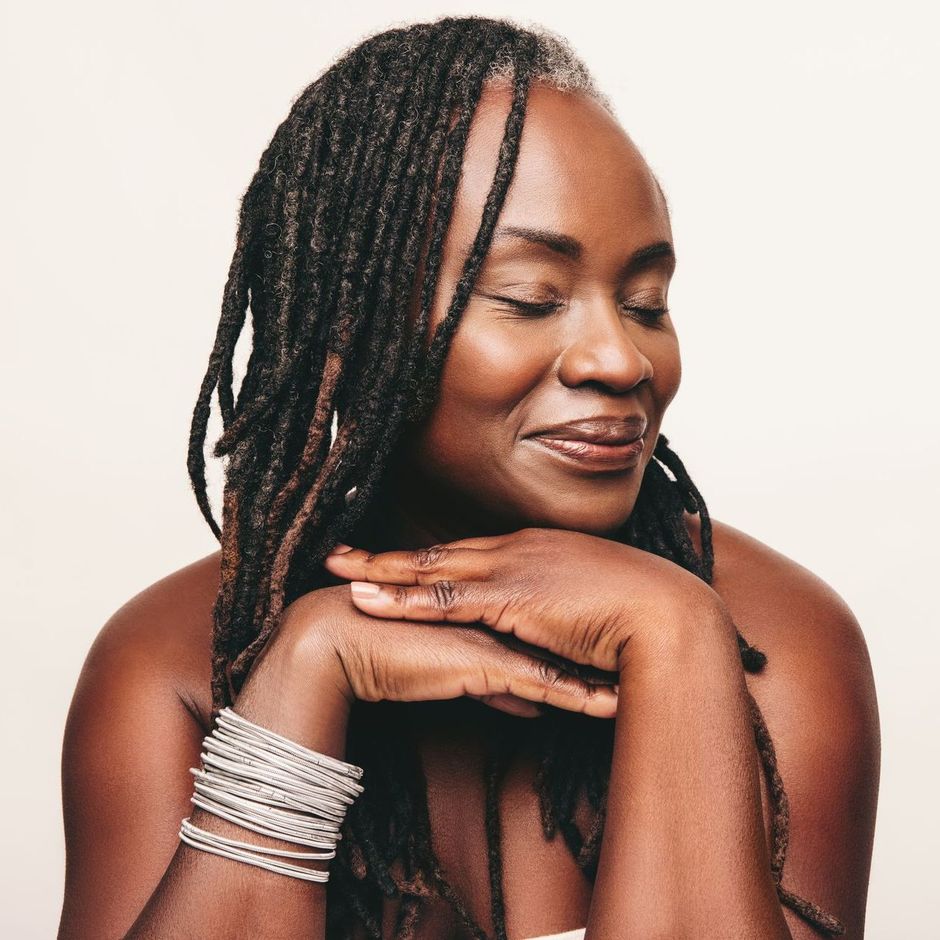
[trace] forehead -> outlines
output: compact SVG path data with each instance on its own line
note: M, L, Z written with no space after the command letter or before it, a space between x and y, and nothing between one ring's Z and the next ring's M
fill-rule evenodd
M571 235L589 246L609 239L614 229L619 232L619 248L626 242L649 242L671 238L667 208L649 167L618 121L604 107L584 94L562 91L537 82L530 87L516 167L500 216L500 225L538 226ZM452 221L464 243L474 237L492 181L511 100L511 89L504 85L487 85L471 124Z

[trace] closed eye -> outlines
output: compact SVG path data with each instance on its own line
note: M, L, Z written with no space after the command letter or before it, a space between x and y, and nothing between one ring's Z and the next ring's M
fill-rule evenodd
M563 304L559 302L549 302L535 303L492 294L491 299L507 305L521 311L527 316L536 317L545 316L561 308ZM668 308L664 307L643 306L622 304L621 308L644 323L654 325L669 313Z
M511 298L493 295L492 299L524 312L528 316L543 316L553 312L564 305L557 302L534 303Z
M624 304L623 308L640 319L643 322L651 325L655 324L669 313L668 308L662 307L648 307L632 305L628 306Z

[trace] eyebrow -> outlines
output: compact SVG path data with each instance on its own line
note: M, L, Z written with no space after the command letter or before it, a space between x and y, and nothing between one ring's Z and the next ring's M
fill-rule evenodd
M515 226L500 226L494 231L493 242L513 238L523 239L531 243L545 247L570 260L579 261L583 254L583 244L573 237L549 230ZM660 241L639 249L631 254L624 266L623 272L661 259L668 259L675 263L675 253L672 244L667 241Z

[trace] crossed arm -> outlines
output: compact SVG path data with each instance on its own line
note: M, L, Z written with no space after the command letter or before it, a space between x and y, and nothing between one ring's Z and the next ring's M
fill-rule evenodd
M761 837L762 790L745 694L749 687L765 716L789 799L789 843L781 885L843 921L848 938L862 938L878 788L879 744L874 684L864 640L851 611L822 581L783 557L717 523L714 591L671 563L586 536L520 537L504 551L493 547L466 554L444 550L370 556L359 552L327 566L342 578L380 581L391 586L384 610L353 601L376 615L417 619L494 619L531 642L575 661L614 671L620 690L606 820L586 940L632 937L788 937L807 940L823 935L775 896L767 840ZM211 607L216 586L196 571L130 604L96 643L75 698L63 761L70 871L60 936L124 935L176 852L178 820L190 810L191 778L186 769L197 762L204 731L175 699L180 670L206 632L200 612ZM291 879L246 877L240 866L228 865L204 875L208 892L237 883L242 926L250 913L270 919L272 902L287 923L291 909L308 925L311 900ZM746 636L769 655L764 670L745 679L729 630L729 611ZM141 720L150 727L148 747L138 746ZM201 665L191 683L204 682ZM199 570L218 565L212 557Z
M750 599L737 599L734 610L774 609L784 626L763 673L745 680L731 610L723 598L673 564L641 552L604 549L605 561L583 534L525 529L510 546L498 540L464 540L420 552L349 552L326 562L339 577L385 584L377 598L353 600L375 616L481 622L569 658L618 673L620 692L604 834L585 940L618 940L623 937L809 939L824 936L862 937L878 787L879 737L874 687L864 640L855 618L838 596L814 575L768 549L749 559ZM762 784L748 680L767 707L766 718L787 792L792 849L777 845L778 877L772 873L770 836L762 817Z

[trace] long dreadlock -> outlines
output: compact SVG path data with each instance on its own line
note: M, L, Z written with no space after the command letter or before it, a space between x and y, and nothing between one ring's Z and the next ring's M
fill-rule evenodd
M241 202L236 245L224 292L217 334L193 415L187 464L200 510L221 544L221 581L212 616L212 714L231 702L290 601L327 583L320 563L335 543L347 537L379 494L392 449L404 425L424 419L435 402L445 357L488 246L514 171L530 85L535 80L588 95L613 110L565 39L540 27L523 28L509 20L465 15L386 30L353 46L299 95L267 147ZM444 897L472 937L488 939L446 877L431 847L426 781L414 747L404 747L387 703L356 703L349 726L348 757L383 785L369 787L349 809L328 885L327 936L348 936L353 921L380 939L383 898L401 899L394 931L397 940L413 938L424 901ZM535 785L546 839L560 832L578 864L593 883L601 844L614 726L555 708L538 723L540 758ZM713 569L711 525L705 502L664 435L659 436L630 517L617 539L670 559L710 583ZM445 316L428 345L424 342L472 116L487 83L507 82L513 91L497 165L478 231ZM788 838L788 807L771 740L757 704L751 699L751 718L773 808L772 873L780 899L826 936L845 932L839 921L780 885ZM486 829L495 937L506 940L497 791L512 749L496 734L485 767ZM212 454L226 459L221 528L213 517L207 492L204 448L214 391L224 426ZM233 356L250 308L253 345L236 400L233 385ZM767 658L737 634L744 670L759 672ZM595 816L584 834L572 817L582 790ZM702 552L697 552L684 521L685 511L699 516ZM417 323L408 326L414 288L420 287Z

